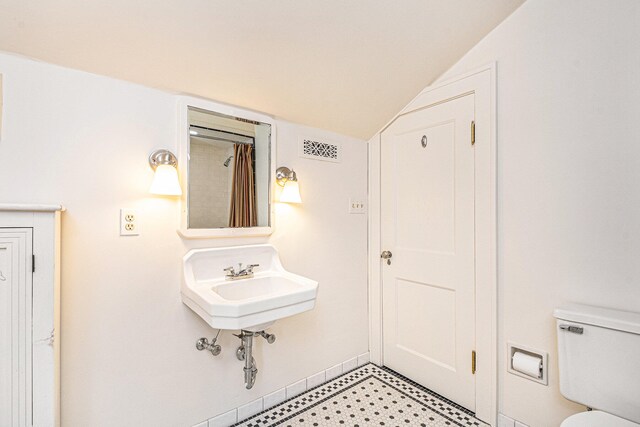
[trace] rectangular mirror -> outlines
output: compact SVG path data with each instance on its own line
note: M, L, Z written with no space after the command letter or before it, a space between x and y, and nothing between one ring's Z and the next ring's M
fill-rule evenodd
M272 226L271 192L272 174L272 124L246 117L209 110L200 106L186 105L186 129L180 132L188 132L186 139L186 195L183 199L183 220L181 234L185 237L208 237L269 234ZM182 177L185 172L183 166Z

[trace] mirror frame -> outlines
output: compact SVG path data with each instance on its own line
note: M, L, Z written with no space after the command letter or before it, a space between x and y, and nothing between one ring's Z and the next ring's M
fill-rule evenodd
M178 233L181 237L189 239L267 236L273 233L275 229L275 202L274 193L277 136L276 122L271 116L195 97L181 96L178 100L178 170L180 181L183 191L180 200L181 219ZM269 199L269 213L270 225L265 227L229 228L188 228L188 153L190 140L189 136L188 107L193 107L217 113L235 117L243 118L268 124L271 126L270 150Z

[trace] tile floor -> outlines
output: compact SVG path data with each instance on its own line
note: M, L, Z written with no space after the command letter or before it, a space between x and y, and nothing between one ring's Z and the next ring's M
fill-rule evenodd
M449 401L392 371L372 364L367 364L258 414L234 425L243 427L288 426L422 426L436 427L445 426L487 426L483 422L475 418L471 412Z

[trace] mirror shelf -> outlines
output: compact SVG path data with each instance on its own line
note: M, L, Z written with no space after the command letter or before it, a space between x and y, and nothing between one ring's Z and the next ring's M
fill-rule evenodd
M183 96L178 100L178 169L183 192L180 201L180 224L177 234L186 239L224 238L267 236L274 231L274 176L275 172L276 134L275 120L267 115L199 98ZM197 153L191 150L202 150L205 145L210 156L219 156L204 167L202 160L194 161ZM252 204L234 202L234 194L241 193L251 187ZM253 186L238 188L239 177L244 176L242 167L249 168ZM198 199L214 193L218 199L229 198L216 204L214 209L210 208L211 202ZM252 215L241 210L255 204ZM205 186L201 181L205 171L210 176ZM248 124L255 124L255 132L246 129ZM240 215L228 216L234 210L240 210ZM208 217L202 217L207 212L213 213ZM208 115L213 121L213 125L208 122ZM234 226L228 226L235 221Z

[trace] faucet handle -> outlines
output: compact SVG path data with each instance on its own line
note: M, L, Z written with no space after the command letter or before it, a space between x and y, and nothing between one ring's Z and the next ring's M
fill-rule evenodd
M253 268L255 267L259 267L259 264L251 264L246 267L246 271L249 273L251 273L253 272Z
M229 267L223 269L223 271L227 272L227 275L234 275L235 273L234 267L233 266L229 266Z

